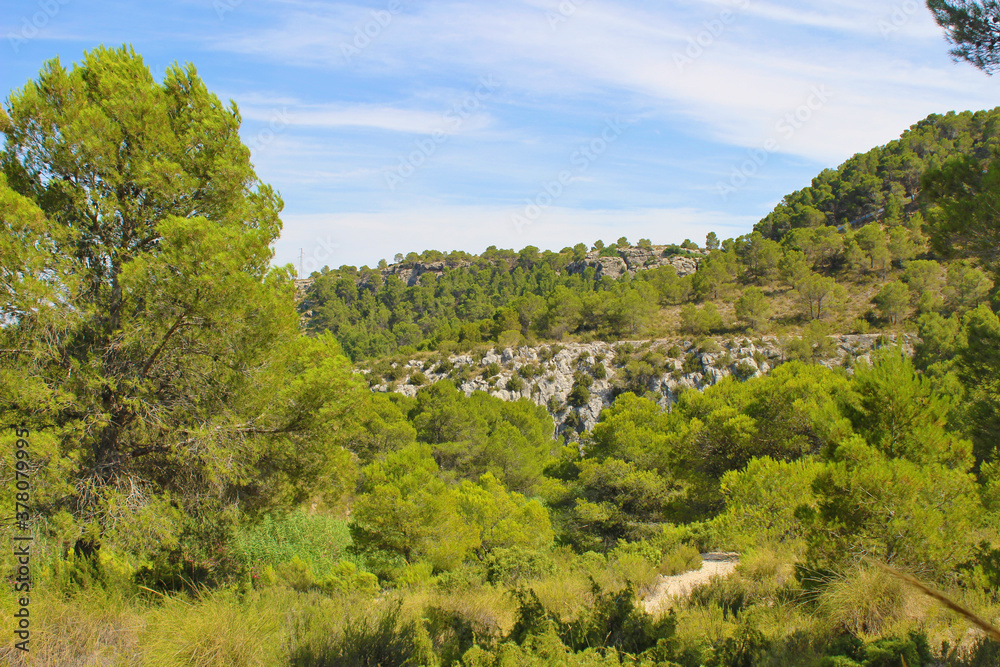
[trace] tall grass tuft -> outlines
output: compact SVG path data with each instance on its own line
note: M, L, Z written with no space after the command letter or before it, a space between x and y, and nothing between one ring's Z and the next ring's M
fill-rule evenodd
M141 639L144 667L255 667L282 663L285 655L287 638L281 610L283 606L269 596L254 592L241 596L226 590L202 593L196 600L181 596L164 598L162 604L149 612Z
M311 639L295 639L290 664L294 667L401 667L405 665L422 664L433 658L426 633L420 625L402 618L400 602L396 602L382 611L354 617L344 624L340 630L322 638L305 628L306 634L311 635Z
M72 667L90 665L138 665L139 635L142 626L141 611L133 602L115 593L96 588L79 592L69 597L57 593L37 591L31 595L32 622L30 652L28 656L11 646L13 639L4 642L7 646L0 648L0 665L42 667ZM11 618L13 613L3 606L3 618Z
M878 636L906 613L909 600L906 589L901 581L884 570L874 567L858 566L845 574L833 579L818 596L819 607L834 625L856 636L866 635Z

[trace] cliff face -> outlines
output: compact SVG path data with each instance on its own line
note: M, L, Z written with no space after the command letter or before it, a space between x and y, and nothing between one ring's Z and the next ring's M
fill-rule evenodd
M673 266L678 276L682 277L696 272L703 251L689 251L688 254L663 255L663 248L655 246L649 249L635 248L627 248L619 250L617 256L603 257L596 251L589 252L585 259L571 263L566 270L571 274L581 274L588 268L594 268L597 279L606 276L616 279L626 274L634 275L636 271L657 268L661 266Z
M786 361L781 340L771 336L751 340L740 337L713 346L712 350L698 348L690 341L600 342L489 350L484 356L458 355L434 361L414 360L393 366L394 381L388 382L379 377L369 377L373 391L394 391L413 396L422 385L449 378L464 392L485 391L504 400L526 399L547 407L560 432L569 429L586 430L596 424L599 414L623 391L652 392L663 407L671 406L681 391L690 388L701 390L730 375L745 379L765 374ZM871 351L883 343L898 344L910 356L917 338L910 335L831 335L835 348L818 362L828 367L845 366L849 371L856 363L868 360ZM582 384L586 391L574 388Z
M437 261L433 262L417 262L410 264L394 264L389 266L381 271L384 280L391 276L395 276L404 282L408 286L412 286L416 285L422 275L429 273L439 276L443 274L447 268L460 268L468 265L468 263L462 262L456 264L443 261Z

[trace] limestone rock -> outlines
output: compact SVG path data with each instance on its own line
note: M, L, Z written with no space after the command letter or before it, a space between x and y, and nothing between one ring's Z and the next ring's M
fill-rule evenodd
M450 373L436 372L436 368L423 369L424 361L412 360L402 365L406 376L393 383L372 383L372 391L396 391L413 397L419 388L409 383L409 376L422 371L430 384L458 372L467 373L495 363L502 367L499 375L491 379L480 376L460 382L459 389L468 395L476 391L484 391L503 400L528 399L543 407L555 402L560 409L553 414L557 432L566 432L569 415L586 431L596 424L602 410L609 407L626 383L626 371L613 363L620 346L628 345L640 355L650 350L663 353L662 372L646 386L663 408L669 409L683 391L691 389L701 390L731 376L746 379L766 374L785 361L780 340L771 335L751 341L739 338L724 343L720 352L699 352L690 340L657 340L649 341L573 343L489 350L481 359L468 354L452 356L449 361L453 369ZM897 344L910 356L918 339L910 335L831 335L837 345L835 354L819 362L829 367L846 367L850 373L858 363L867 363L873 350L884 344ZM566 401L575 384L574 374L579 371L592 374L595 363L605 366L606 377L592 380L589 403L578 408L566 407ZM527 366L531 370L523 380L524 387L518 391L507 390L508 382ZM683 372L683 358L692 353L699 357L701 369L687 373ZM666 358L666 351L676 345L682 352L679 358ZM531 377L539 365L542 374Z

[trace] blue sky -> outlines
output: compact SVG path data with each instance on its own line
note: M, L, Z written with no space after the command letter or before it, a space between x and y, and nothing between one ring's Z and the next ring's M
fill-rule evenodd
M305 273L325 265L373 265L381 258L428 249L481 251L490 245L518 249L529 244L556 250L582 241L650 238L656 243L702 240L709 230L724 238L745 233L787 193L806 185L817 172L892 139L930 113L991 108L1000 104L1000 80L949 60L947 44L923 4L914 0L674 0L502 0L474 2L395 0L332 2L301 0L168 0L146 3L94 0L0 1L0 89L21 87L53 56L69 64L98 44L132 44L159 78L170 62L193 62L212 91L236 101L244 118L243 132L259 176L279 189L285 201L284 232L275 249L275 263L304 262Z

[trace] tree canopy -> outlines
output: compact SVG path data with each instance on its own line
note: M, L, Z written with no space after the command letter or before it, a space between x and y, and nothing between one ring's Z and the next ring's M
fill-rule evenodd
M957 60L963 60L988 73L994 72L1000 65L1000 52L997 47L1000 42L1000 10L994 2L979 2L971 0L927 0L927 4L937 23L944 29L948 41L955 46L949 53Z
M332 337L300 338L289 268L271 268L271 244L280 232L281 197L257 178L238 133L241 118L234 104L225 105L206 88L193 66L171 66L158 84L134 50L99 47L70 69L55 60L7 100L0 186L4 291L12 296L2 312L0 373L22 377L3 398L4 422L29 424L53 440L44 465L54 477L51 496L38 499L54 510L69 510L98 537L127 525L119 518L160 506L160 524L149 536L176 533L165 508L180 504L196 516L238 506L248 510L301 499L346 459L333 453L330 422L348 407L358 386ZM62 485L55 482L61 468L72 472Z

